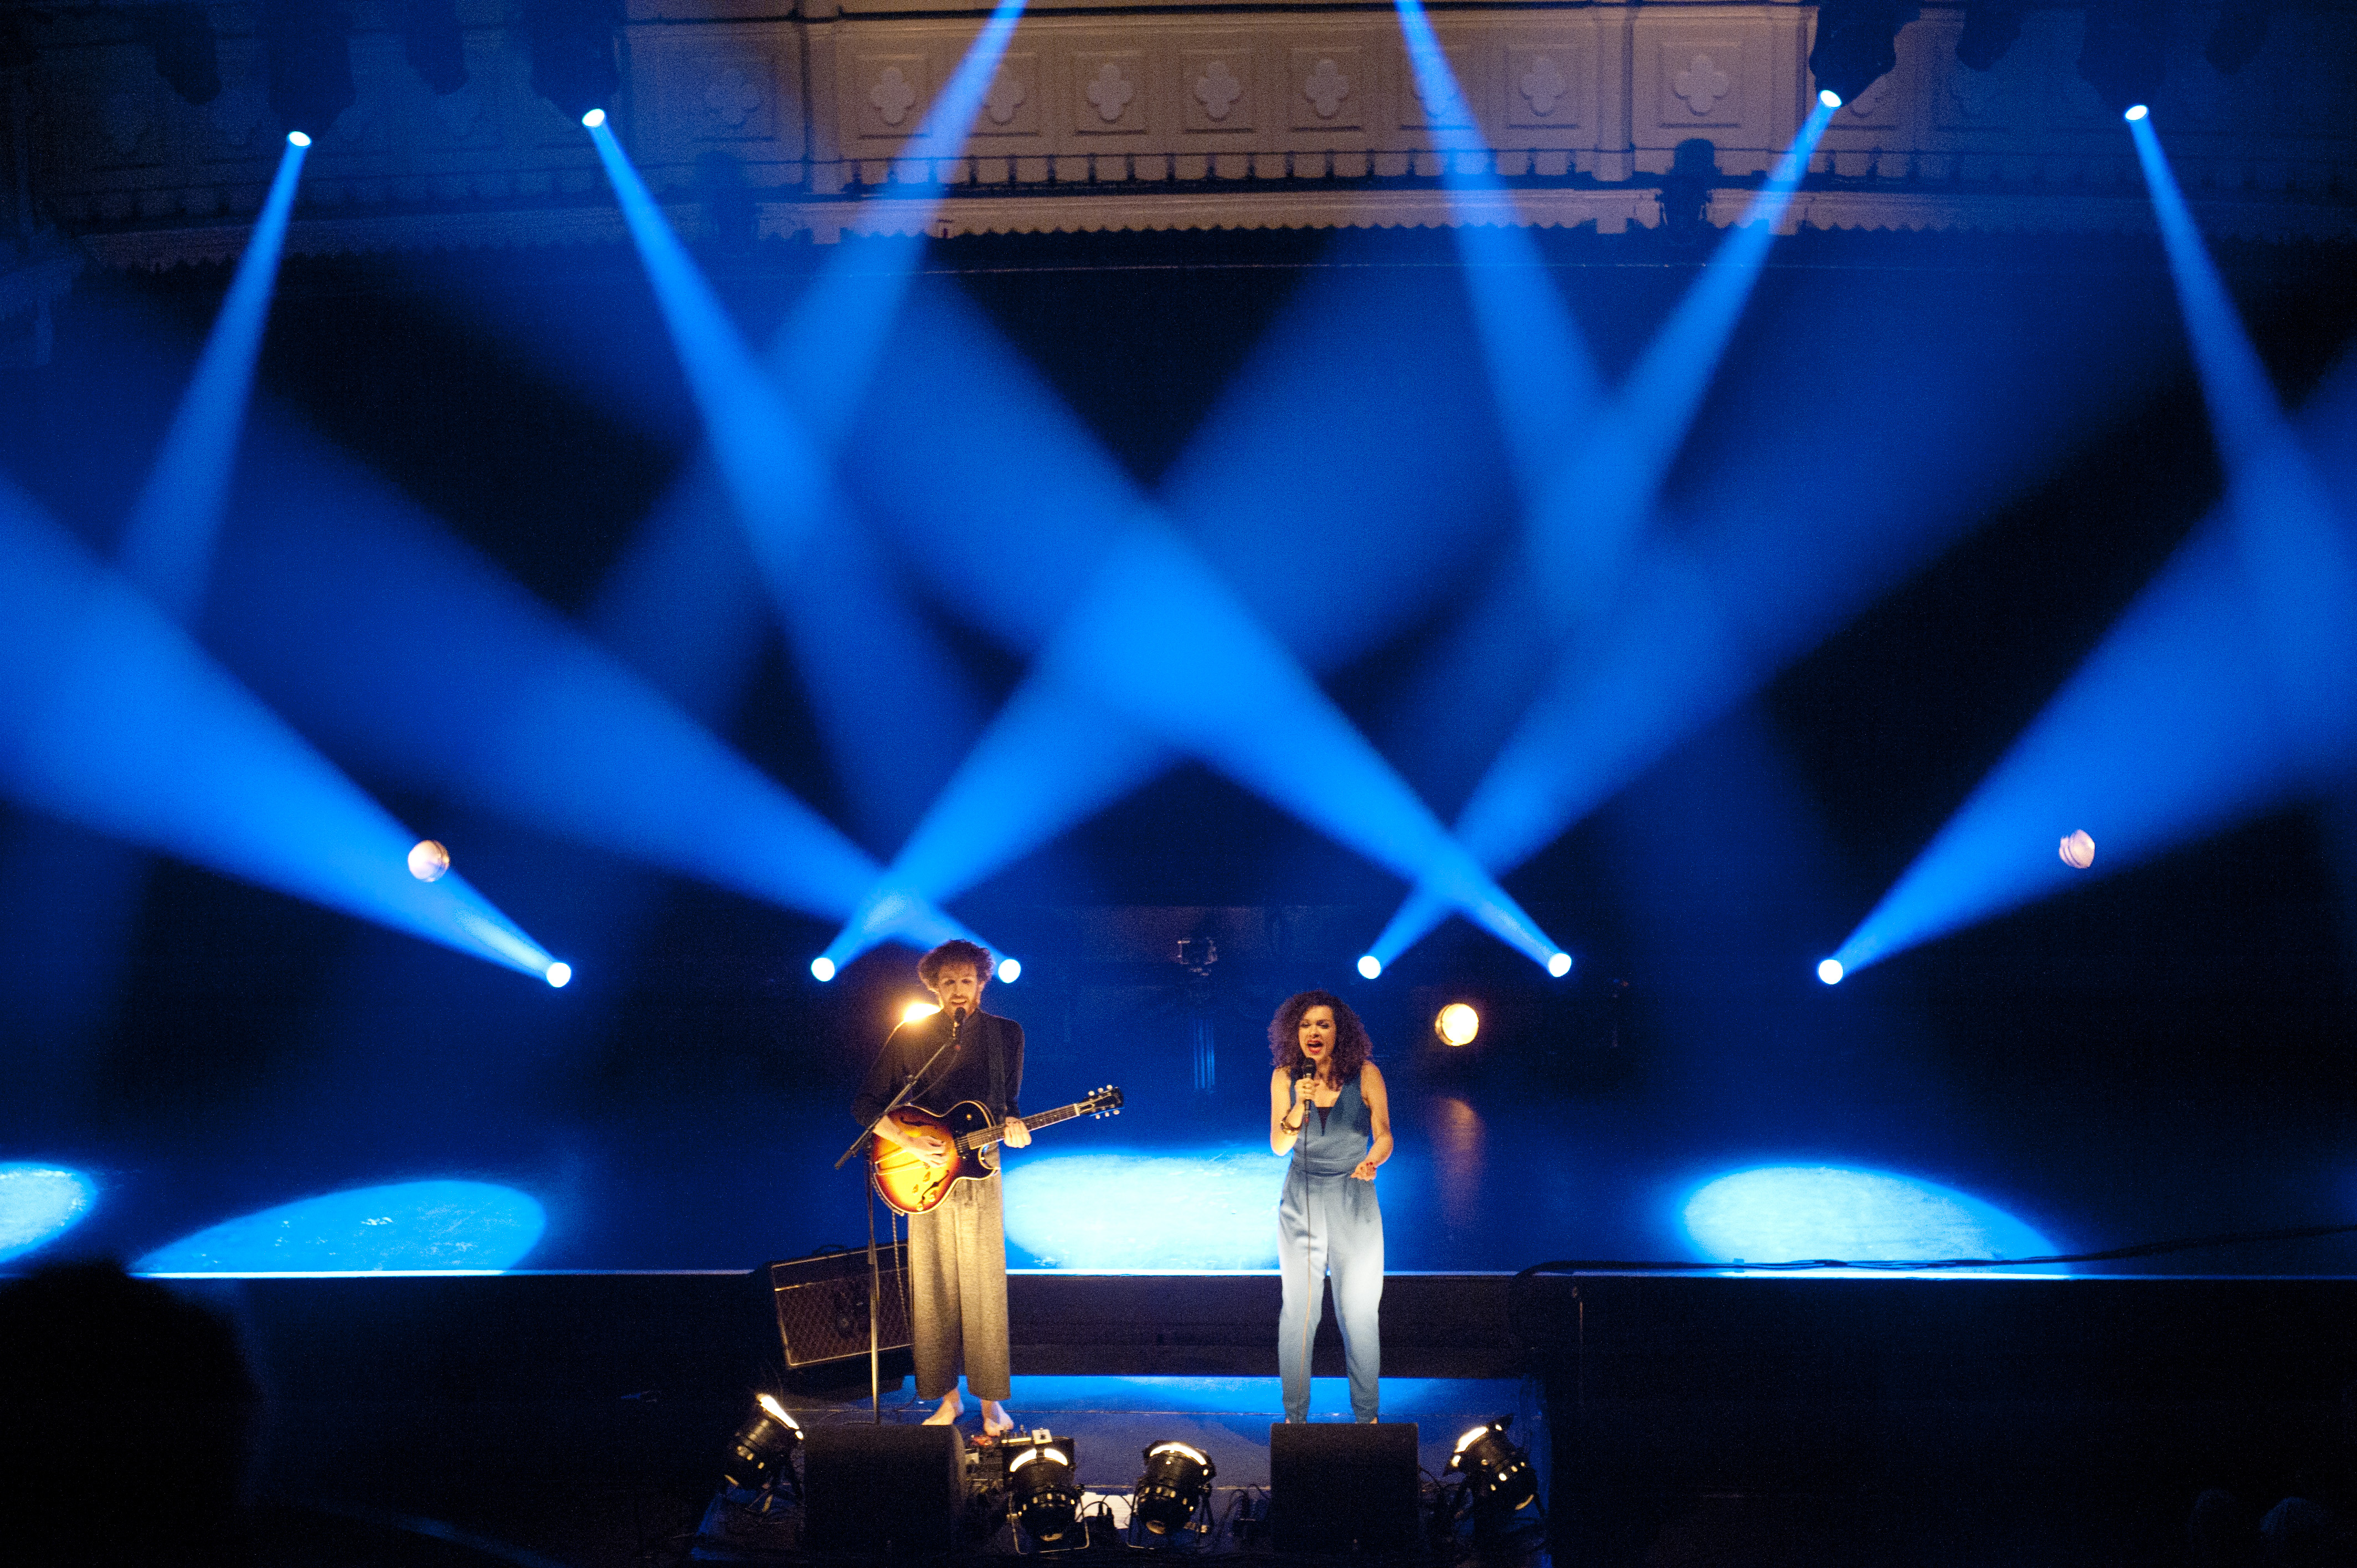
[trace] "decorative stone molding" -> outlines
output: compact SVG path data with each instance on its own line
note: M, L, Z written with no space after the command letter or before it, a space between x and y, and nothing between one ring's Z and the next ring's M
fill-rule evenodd
M1032 0L968 127L937 127L927 117L984 21L984 0L630 0L617 44L625 76L613 123L655 191L692 218L702 169L717 156L739 166L768 232L830 235L922 208L952 230L1194 228L1223 209L1233 225L1466 221L1473 209L1433 185L1448 167L1516 182L1487 209L1505 221L1650 223L1681 144L1706 139L1719 179L1710 220L1729 222L1806 115L1812 6L1791 0L1546 3L1437 12L1433 27L1459 91L1427 103L1391 11L1340 5L1187 11L1123 0ZM1898 69L1834 116L1790 221L1842 228L2148 228L2128 138L2075 75L2080 12L2041 7L1995 70L1974 73L1953 59L1962 6L1933 2L1900 34ZM470 82L438 99L407 69L388 7L355 0L357 103L313 149L292 244L322 249L562 242L621 233L587 139L532 92L524 43L503 0L461 0ZM42 209L117 265L235 252L278 155L251 5L215 4L224 92L201 109L168 91L119 10L65 9L27 80L35 195ZM2205 22L2190 16L2156 120L2204 220L2248 235L2357 234L2357 78L2316 63L2357 59L2357 16L2335 7L2285 5L2259 59L2235 78L2220 78L2197 54Z

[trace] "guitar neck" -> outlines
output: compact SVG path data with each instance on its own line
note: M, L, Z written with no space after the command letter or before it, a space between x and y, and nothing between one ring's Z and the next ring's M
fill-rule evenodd
M1028 1130L1036 1130L1086 1113L1089 1109L1089 1102L1082 1101L1020 1117ZM960 1137L957 1141L960 1149L978 1149L996 1144L1003 1139L1003 1129L1000 1124Z

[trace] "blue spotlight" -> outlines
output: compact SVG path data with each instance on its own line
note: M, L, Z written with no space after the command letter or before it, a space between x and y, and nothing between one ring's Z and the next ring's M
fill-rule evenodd
M1547 972L1554 978L1564 978L1569 974L1573 967L1573 960L1567 952L1557 951L1549 958L1546 964Z
M2148 109L2147 105L2140 103L2129 106L2124 113L2124 120L2132 123L2144 121L2148 116Z
M124 530L120 557L124 569L156 603L177 620L189 621L202 603L225 509L230 482L287 224L310 138L296 131L281 161L199 362Z
M581 124L587 128L594 130L605 125L607 122L607 112L602 108L592 108L583 114Z
M562 961L554 961L550 964L545 972L545 978L550 987L561 989L567 985L573 977L573 970L569 964Z
M1420 0L1396 0L1406 53L1436 145L1443 150L1443 173L1458 220L1453 230L1492 386L1492 401L1507 430L1525 507L1534 511L1542 504L1565 447L1585 437L1578 426L1599 395L1597 372L1578 328L1549 279L1528 230L1516 221L1512 196L1486 172L1471 173L1453 152L1472 151L1486 163L1484 138Z
M1383 961L1372 953L1363 955L1358 960L1355 967L1359 974L1369 982L1379 978L1383 969Z
M142 596L102 566L22 494L0 480L0 624L9 631L0 646L0 787L24 803L109 835L285 891L535 975L544 974L550 957L455 873L428 885L408 875L406 857L417 836L396 822Z
M1001 983L1011 983L1020 979L1024 968L1019 961L1011 957L999 960L996 967L996 979Z
M833 959L822 954L813 960L810 966L811 972L816 980L822 983L830 983L837 974L837 964Z
M2345 767L2357 723L2357 563L2330 494L2285 416L2204 249L2147 121L2133 123L2229 480L2222 513L2179 552L1835 955L1851 970L2069 886L2080 876L2116 872L2194 835L2283 800L2321 774ZM2051 853L2055 830L2099 820L2104 853L2099 871Z
M1694 1191L1679 1208L1682 1226L1699 1255L1720 1262L1761 1264L1824 1259L1862 1262L2022 1258L2050 1255L2057 1249L2026 1223L1977 1198L1935 1184L1887 1172L1817 1165L1778 1165L1745 1170L1715 1178Z
M1828 958L1820 961L1815 970L1816 975L1824 985L1831 986L1838 984L1845 976L1846 971L1843 962L1835 958Z
M518 1265L539 1241L547 1226L544 1208L533 1197L512 1188L473 1180L436 1179L356 1189L299 1200L210 1227L145 1255L134 1268L139 1273L172 1277L503 1273Z
M770 378L755 359L609 128L600 124L590 134L646 268L721 468L763 571L776 592L790 581L796 553L828 496L825 467Z
M1820 103L1777 165L1741 223L1722 241L1712 261L1645 351L1609 411L1566 467L1533 530L1535 555L1551 567L1547 599L1566 607L1593 610L1620 585L1631 546L1684 436L1833 110ZM1511 870L1570 823L1557 776L1567 761L1587 765L1593 755L1537 738L1580 678L1578 650L1566 646L1549 682L1469 800L1457 831L1487 871ZM1374 943L1375 954L1392 960L1432 929L1448 913L1445 903L1421 887L1396 912ZM1728 650L1709 633L1715 612L1701 623L1677 658L1686 664L1724 664ZM1695 595L1690 566L1667 563L1661 585L1689 598Z
M2139 120L2130 126L2164 240L2229 481L2227 512L2261 615L2272 671L2289 725L2306 735L2338 730L2348 719L2345 675L2357 661L2357 627L2348 612L2357 594L2357 564L2339 507L2324 489L2293 432L2189 211L2152 125Z
M329 499L320 509L243 521L223 562L244 613L215 628L216 641L304 728L365 767L513 822L826 919L845 919L879 873L876 862L832 824L680 710L651 683L485 562L451 542L373 475L298 447L272 453L286 494ZM937 910L916 910L907 922L911 940L929 944L965 931Z
M41 1245L84 1219L95 1201L97 1190L94 1181L77 1171L27 1162L0 1163L0 1262L5 1262Z
M1203 759L1308 824L1459 908L1473 921L1543 966L1557 948L1448 832L1399 776L1183 540L1160 522L1140 520L1117 544L1086 598L1040 660L1042 672L1057 687L1089 693L1137 727ZM1305 753L1320 757L1320 768L1306 774L1296 760Z
M953 888L1160 769L1171 752L1192 753L1311 824L1455 906L1542 964L1555 948L1453 842L1428 811L1189 542L1150 512L1084 432L1056 417L1024 444L1056 459L1040 461L1041 484L1014 484L994 449L977 453L985 461L935 470L970 429L928 444L914 461L875 465L875 477L918 516L931 515L953 496L955 514L1022 517L1029 560L991 563L995 592L979 596L964 565L942 585L946 601L1017 649L1061 617L1049 649L920 826L874 900L826 949L839 965L864 950L912 890L938 902ZM1312 736L1332 767L1314 779L1286 762ZM1013 394L1029 401L1029 382L1017 365L1010 370ZM1006 403L1009 388L991 386L976 406ZM1100 520L1127 513L1136 521L1114 534ZM1047 449L1042 434L1070 437Z
M1268 1216L1282 1182L1282 1170L1269 1159L1265 1145L1214 1145L1171 1154L1098 1153L1025 1157L1010 1163L1004 1178L1006 1236L1041 1267L1094 1273L1265 1270L1275 1264L1275 1232ZM1090 1193L1092 1201L1078 1205L1070 1199L1075 1192Z
M1827 110L1837 110L1844 104L1841 96L1831 88L1821 89L1817 96L1819 105Z

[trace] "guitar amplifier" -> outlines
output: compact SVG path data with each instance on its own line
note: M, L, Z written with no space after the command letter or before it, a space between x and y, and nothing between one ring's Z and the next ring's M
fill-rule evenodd
M767 1264L773 1294L776 1319L789 1369L866 1355L869 1349L868 1303L870 1277L866 1251L862 1249ZM883 1302L878 1319L877 1346L884 1351L910 1346L905 1283L907 1245L901 1242L877 1249Z

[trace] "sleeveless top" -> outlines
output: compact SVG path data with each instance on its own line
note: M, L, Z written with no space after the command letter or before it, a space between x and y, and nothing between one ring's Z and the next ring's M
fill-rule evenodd
M1312 1103L1305 1108L1303 1124L1292 1154L1293 1168L1313 1177L1345 1176L1365 1159L1372 1145L1372 1118L1365 1104L1358 1079L1354 1077L1343 1085L1338 1101L1322 1111Z

